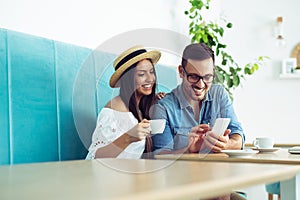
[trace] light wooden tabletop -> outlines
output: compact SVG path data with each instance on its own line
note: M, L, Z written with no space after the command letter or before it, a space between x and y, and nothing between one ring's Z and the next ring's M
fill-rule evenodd
M300 170L300 166L267 164L265 165L250 163L209 162L193 161L188 162L184 161L153 160L100 159L89 161L85 160L81 161L74 161L56 162L33 164L26 164L0 167L0 199L20 199L24 200L29 199L87 199L91 200L96 199L130 200L141 199L145 200L150 199L190 199L209 198L230 192L235 189L239 189L259 184L274 182L280 180L285 180L295 176Z
M258 153L253 155L249 157L230 157L226 154L224 153L208 154L197 154L199 153L191 154L172 154L156 155L155 157L156 159L171 160L185 160L202 161L223 162L241 162L246 163L244 162L253 163L260 163L281 164L300 164L300 154L292 154L288 153L288 149L286 149L282 148L275 152L262 153Z
M276 143L275 142L274 147L287 148L289 148L295 146L300 146L300 144L298 143ZM245 147L253 147L253 144L251 143L245 143Z

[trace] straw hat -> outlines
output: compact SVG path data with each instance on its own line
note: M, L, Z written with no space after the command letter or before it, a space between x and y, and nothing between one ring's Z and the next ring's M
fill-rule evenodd
M134 46L121 54L116 58L113 64L115 71L111 77L110 80L110 85L112 88L119 87L118 83L116 86L117 82L122 75L125 71L127 69L133 65L134 64L142 60L147 59L151 59L153 64L153 65L157 63L161 56L160 52L156 50L148 51L142 46Z

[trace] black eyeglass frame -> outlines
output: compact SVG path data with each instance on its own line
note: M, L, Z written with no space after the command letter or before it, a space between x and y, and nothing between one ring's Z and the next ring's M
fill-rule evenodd
M194 73L187 73L186 69L182 66L181 66L187 77L187 79L190 83L195 84L197 84L202 78L202 80L205 84L209 84L212 83L215 77L215 75L211 74L207 74L203 76L200 76ZM211 81L207 81L204 79L210 79L211 77ZM194 80L191 81L191 76L193 80L194 78ZM197 79L197 81L193 81L195 80Z

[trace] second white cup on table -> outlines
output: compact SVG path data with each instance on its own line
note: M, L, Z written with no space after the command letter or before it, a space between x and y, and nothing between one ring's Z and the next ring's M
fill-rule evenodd
M270 137L257 137L253 142L253 144L256 148L261 149L269 149L273 148L274 144L274 139Z

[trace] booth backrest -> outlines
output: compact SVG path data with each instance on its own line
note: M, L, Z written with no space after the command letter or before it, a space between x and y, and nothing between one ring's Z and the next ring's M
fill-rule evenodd
M109 77L113 71L111 64L116 55L101 52L82 47L5 29L0 29L0 165L24 163L84 159L87 153L87 149L91 141L91 136L96 124L96 118L99 111L112 96L116 95L117 91L111 89L108 83ZM175 68L165 67L158 67L157 70L159 86L158 90L168 92L177 85ZM109 65L104 67L99 65L99 61L106 60Z
M72 96L73 84L76 74L82 63L88 56L92 50L47 39L4 29L0 29L0 124L1 128L0 135L0 164L8 164L49 161L81 159L86 155L87 151L77 134L72 115Z

